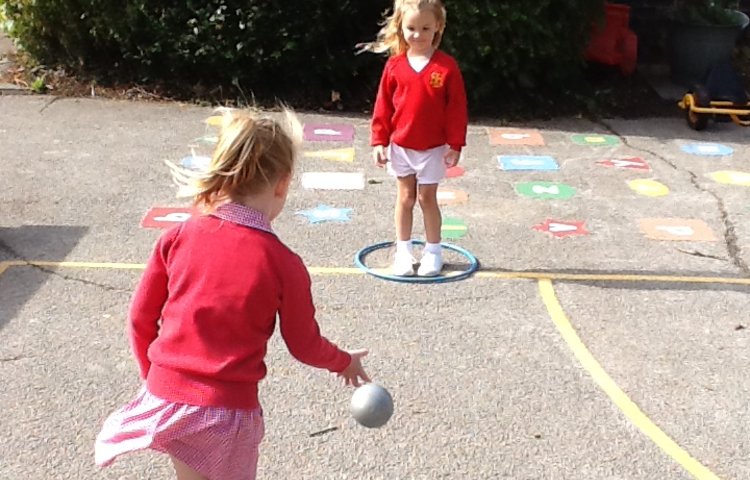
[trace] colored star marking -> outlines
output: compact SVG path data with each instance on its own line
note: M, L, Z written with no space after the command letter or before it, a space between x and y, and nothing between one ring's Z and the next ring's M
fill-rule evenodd
M596 146L611 146L620 144L620 141L618 137L612 135L592 134L576 134L571 136L571 141L577 145Z
M715 171L706 175L717 183L742 186L750 186L750 173L739 171Z
M311 224L315 224L325 222L350 222L349 214L352 212L352 208L337 208L324 205L320 205L313 209L295 212L296 214L306 216Z
M649 165L646 161L642 159L637 157L626 159L611 159L599 161L596 163L603 166L621 169L628 169L642 171L651 171L651 167Z
M188 207L154 207L149 209L139 225L143 228L159 228L164 229L172 227L176 224L185 222L194 215L198 213L195 209Z
M490 145L516 145L539 146L546 145L541 133L537 130L530 130L511 128L489 128L488 131Z
M468 200L468 195L465 191L449 189L439 187L437 193L437 199L439 205L453 205L466 203Z
M551 219L546 219L543 223L535 225L531 228L537 231L548 233L556 238L563 238L582 235L588 235L591 233L585 229L585 221L562 221Z
M665 185L657 181L648 179L635 179L627 182L628 186L635 192L641 195L652 197L659 197L669 195L669 188Z
M517 155L499 155L497 159L500 169L507 171L527 171L531 170L542 171L559 170L559 166L553 157L549 156Z
M518 194L525 197L537 199L569 199L575 195L576 189L566 184L549 182L527 182L515 184L515 189Z
M667 218L655 218L651 219L641 219L639 222L640 229L646 238L657 240L676 241L715 242L716 238L713 232L707 224L701 220L693 219Z
M332 142L351 141L354 137L354 128L352 125L334 124L322 124L318 125L310 124L306 124L303 130L304 140L309 141L325 141Z
M361 172L304 172L301 181L303 188L310 189L337 190L363 190L365 185L364 174Z
M725 145L714 143L693 143L691 144L686 144L681 146L682 151L693 155L712 156L725 156L732 155L733 149Z
M355 156L355 152L354 148L343 148L341 149L322 150L314 151L307 151L303 154L307 157L325 159L332 161L348 163L353 163Z
M195 155L185 156L180 162L180 165L185 168L193 170L204 170L210 165L211 158L207 156Z
M460 219L453 217L446 217L442 219L441 235L443 239L458 239L464 237L468 230L467 224Z

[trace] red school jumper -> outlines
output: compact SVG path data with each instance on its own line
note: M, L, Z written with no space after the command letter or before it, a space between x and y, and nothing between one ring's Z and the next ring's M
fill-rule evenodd
M387 146L392 142L402 147L417 150L426 150L447 144L453 149L460 152L462 147L466 145L466 134L468 119L466 94L462 75L455 60L449 55L437 49L425 67L418 73L411 67L405 53L390 57L384 67L374 108L371 126L371 146Z
M312 366L335 372L342 372L350 363L351 357L321 335L316 321L309 274L301 259L274 235L260 213L238 204L221 205L213 215L195 217L165 232L158 240L133 299L129 314L129 335L132 348L149 392L158 397L172 402L200 406L213 406L238 409L258 408L258 382L267 374L264 359L278 314L281 334L291 354L298 360Z

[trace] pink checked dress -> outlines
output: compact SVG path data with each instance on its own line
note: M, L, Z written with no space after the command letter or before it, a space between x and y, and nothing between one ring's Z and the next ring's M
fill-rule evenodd
M96 440L95 449L95 462L101 466L108 466L119 456L126 453L147 449L162 452L173 456L211 480L255 480L258 460L259 445L264 435L264 422L260 408L245 410L211 407L201 407L168 402L151 395L144 386L135 399L109 416Z
M98 466L109 466L119 456L126 453L149 449L172 455L210 480L255 480L258 460L258 447L264 435L264 423L261 408L247 410L187 405L166 401L151 394L144 385L135 399L113 413L107 418L95 442L95 461ZM270 226L261 215L254 215L254 212L228 205L217 210L213 215L223 219L258 229L270 231Z

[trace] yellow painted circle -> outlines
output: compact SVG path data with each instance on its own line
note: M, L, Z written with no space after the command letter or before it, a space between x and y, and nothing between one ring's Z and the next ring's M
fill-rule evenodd
M648 179L637 179L628 182L628 186L637 193L645 196L656 197L665 196L669 194L669 188L665 185L657 181Z
M708 174L711 179L718 183L724 184L746 186L750 186L750 173L738 171L716 171Z

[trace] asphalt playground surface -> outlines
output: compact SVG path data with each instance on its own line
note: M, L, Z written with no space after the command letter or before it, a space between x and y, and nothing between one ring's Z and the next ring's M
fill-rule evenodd
M357 425L347 411L351 392L326 373L295 362L275 335L267 359L269 372L260 389L267 430L261 449L258 478L321 479L750 479L750 324L750 190L742 173L750 171L748 131L728 123L712 124L707 132L693 133L681 119L608 120L600 123L575 118L504 126L537 130L546 145L489 145L489 130L501 122L471 122L461 177L448 179L443 186L469 195L464 203L443 206L444 216L460 219L468 228L464 237L450 241L473 253L482 264L479 272L463 281L424 285L389 282L364 274L354 266L354 254L365 246L392 239L393 180L370 162L367 116L330 116L302 113L307 125L353 125L356 134L350 142L305 142L305 151L354 148L354 162L301 157L287 208L274 225L279 235L310 266L321 331L344 348L369 348L366 369L395 399L395 415L384 428L372 430ZM93 464L93 441L106 415L133 397L140 385L124 334L129 299L159 230L142 228L139 223L151 207L186 207L176 196L163 160L176 161L208 147L195 139L211 134L211 109L170 103L140 103L41 96L0 96L0 412L0 477L10 479L172 479L169 460L153 452L130 455L104 471ZM676 241L647 238L641 228L642 219L700 219L714 237ZM366 182L362 190L318 190L303 188L300 180L305 172L362 172ZM561 167L556 171L509 171L498 168L497 155L551 155ZM568 199L527 198L515 192L519 182L560 182L576 189ZM297 213L321 205L351 209L348 222L313 223ZM653 179L670 188L667 196L650 197L631 190L628 180ZM533 226L582 222L588 234L558 238ZM733 149L730 155L704 156L685 153L683 146L710 141ZM575 134L614 136L612 146L578 145L571 140ZM651 170L613 168L596 162L639 157ZM734 184L718 183L709 173L734 170ZM685 226L656 228L680 238ZM421 218L417 212L415 237L422 237Z

